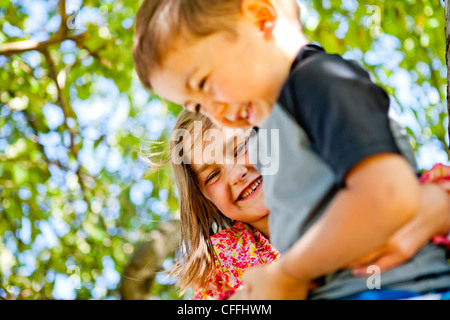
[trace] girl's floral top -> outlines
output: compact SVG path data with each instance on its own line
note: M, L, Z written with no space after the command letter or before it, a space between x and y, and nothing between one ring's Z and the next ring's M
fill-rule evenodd
M204 287L195 290L193 299L223 299L227 297L232 293L238 290L241 285L241 281L242 275L246 269L256 266L272 262L279 257L279 253L269 242L262 233L250 226L242 222L236 222L233 226L218 233L214 234L211 238L215 253L215 269Z
M450 194L450 167L442 164L436 164L432 169L428 171L423 174L420 180L421 183L425 183L429 182L437 184L443 188ZM450 249L450 233L446 235L438 235L433 237L432 242L436 244L445 246Z

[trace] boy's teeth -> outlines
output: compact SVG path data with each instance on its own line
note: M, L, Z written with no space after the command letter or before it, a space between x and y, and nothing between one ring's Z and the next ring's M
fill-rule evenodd
M254 191L259 185L262 181L262 178L260 177L245 190L240 197L241 199L245 198L254 192Z
M248 112L247 107L245 107L241 109L241 118L243 119L247 119L248 115Z

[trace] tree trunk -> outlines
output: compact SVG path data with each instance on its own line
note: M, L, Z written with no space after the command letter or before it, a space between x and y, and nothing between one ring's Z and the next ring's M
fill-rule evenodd
M140 244L131 258L122 275L120 290L121 298L125 300L148 300L150 297L150 289L159 266L163 262L165 258L176 250L181 240L180 225L180 220L175 220L161 225L158 230L155 230L150 233L148 240Z

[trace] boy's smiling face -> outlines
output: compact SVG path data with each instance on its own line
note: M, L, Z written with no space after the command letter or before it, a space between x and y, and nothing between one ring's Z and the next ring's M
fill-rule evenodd
M154 92L163 98L184 106L190 111L201 112L210 118L213 122L229 127L261 126L267 118L289 73L290 63L289 59L277 48L276 41L271 32L272 23L268 22L256 22L244 15L236 22L235 35L225 31L216 33L206 37L186 40L181 37L175 38L173 50L167 53L163 60L163 65L152 72L150 79Z

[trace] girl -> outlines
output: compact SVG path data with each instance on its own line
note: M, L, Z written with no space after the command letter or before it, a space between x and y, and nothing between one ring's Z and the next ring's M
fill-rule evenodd
M180 200L182 244L177 263L171 273L176 276L182 292L189 287L196 287L194 299L217 299L239 288L241 275L247 268L270 262L278 258L278 252L269 244L267 217L269 213L264 204L260 174L249 164L242 165L224 164L214 159L202 159L213 165L201 168L202 163L196 163L188 158L202 150L202 141L208 130L217 129L206 117L188 112L182 112L173 131L185 130L194 138L190 143L184 142L179 150L180 141L171 141L171 150L175 150L187 161L171 161ZM233 149L233 155L237 159L245 155L245 148L241 145ZM201 123L201 132L194 132L195 122ZM225 146L221 145L216 150L223 150ZM224 183L226 175L230 183ZM217 157L224 155L217 152Z
M209 131L214 129L219 130L205 116L184 111L179 117L173 132L186 133L171 141L171 149L183 161L171 161L180 200L182 243L176 263L171 272L177 279L182 292L191 287L195 287L194 299L223 299L240 288L242 274L248 268L272 262L279 257L279 253L269 242L270 236L268 228L268 210L264 205L263 182L260 175L249 162L244 141L234 146L233 153L234 161L230 162L223 161L223 153L230 141L218 139L211 142ZM393 236L387 244L378 250L363 257L353 264L355 275L360 274L366 264L378 264L383 271L409 259L435 234L445 234L450 228L450 210L449 203L438 203L428 199L423 204L426 208ZM448 176L446 167L440 167L423 176L423 182L444 176ZM217 152L204 153L208 148ZM196 129L196 123L201 125L201 130ZM444 241L442 237L436 241ZM231 142L235 142L235 136Z

